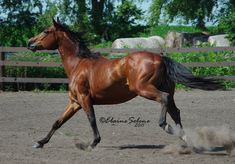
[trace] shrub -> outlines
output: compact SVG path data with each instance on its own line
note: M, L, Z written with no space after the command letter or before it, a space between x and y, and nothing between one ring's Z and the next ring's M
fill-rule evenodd
M228 34L227 38L231 41L234 46L235 44L235 11L231 12L229 15L222 17L219 23L218 29L219 28L221 30L222 30Z

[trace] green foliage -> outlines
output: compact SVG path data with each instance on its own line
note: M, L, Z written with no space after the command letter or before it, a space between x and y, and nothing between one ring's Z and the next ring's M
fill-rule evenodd
M170 31L185 32L197 32L201 31L195 28L196 27L188 26L172 26L164 25L161 25L151 28L150 35L157 35L163 37L165 37L168 32ZM148 33L147 35L149 35Z
M212 21L217 22L220 17L228 14L235 6L234 0L225 0L227 1L221 0L153 0L152 3L150 13L151 11L150 24L153 25L158 25L159 19L161 14L164 14L164 18L168 21L172 22L173 21L179 19L184 21L184 23L193 23L198 28L202 30L207 30L206 26L205 28L205 23L208 21Z
M36 28L35 26L38 15L42 13L42 4L40 0L34 0L36 1L30 0L27 1L23 0L3 0L5 1L0 1L0 14L5 15L6 18L4 20L0 27L0 46L25 46L28 39L29 38L36 32Z
M111 40L122 37L126 37L137 36L139 32L143 31L144 27L143 26L136 23L142 19L142 11L139 9L137 7L132 1L128 0L127 1L123 1L123 3L117 7L116 11L114 12L112 17L110 18L110 22L113 22L108 26L110 26L108 30L109 36Z
M4 15L6 18L6 22L4 18L4 23L1 22L0 31L0 46L26 46L27 40L44 29L52 24L52 18L59 14L59 16L63 22L70 26L73 30L77 31L84 32L84 38L85 38L94 44L99 43L102 41L108 41L116 39L118 37L125 37L136 36L138 32L143 31L143 26L139 25L140 20L142 20L142 12L135 4L133 0L120 1L106 0L94 0L90 1L80 0L62 0L57 2L50 0L31 0L27 1L23 0L7 0L0 3L0 15ZM117 1L119 5L114 5Z
M5 76L10 77L31 77L44 78L42 77L49 78L66 78L66 76L63 68L59 67L20 67L6 66L5 69ZM14 61L24 61L43 62L60 62L60 56L57 54L54 55L45 53L19 53L12 55L8 55L7 60ZM26 84L28 85L22 84L17 84L17 86L14 85L16 84L6 84L6 86L5 86L7 90L16 90L20 89L27 90L63 90L68 87L67 86L59 84Z
M52 25L52 18L54 18L58 11L58 9L55 4L51 2L48 0L47 0L46 7L46 8L43 14L39 15L38 18L36 25L37 31L41 31L40 32L46 28Z
M142 20L141 14L142 16L142 10L138 9L133 0L118 1L110 0L94 0L87 2L84 0L79 1L65 0L61 0L63 1L58 5L61 12L62 21L66 22L71 23L70 25L74 30L79 31L84 31L84 37L91 42L96 44L101 42L113 40L119 37L128 37L137 35L137 33L143 30L143 26L138 25L137 21ZM116 7L115 2L119 2L117 6Z
M235 11L232 12L228 15L221 18L219 25L218 29L219 28L221 30L222 30L228 34L228 37L227 38L231 41L234 46L235 44Z
M159 25L160 16L161 14L161 10L163 6L164 2L164 0L152 0L152 3L150 7L150 11L151 15L150 14L149 22L150 26L153 26L151 27Z
M214 62L231 61L235 61L234 53L232 52L210 52L206 53L172 53L168 55L178 62L182 63L193 62ZM195 67L191 69L193 71L194 75L201 76L234 76L235 74L235 66L231 67ZM227 88L234 88L235 86L235 81L225 81L224 83Z
M172 20L174 19L176 15L181 16L185 19L188 24L189 21L193 21L193 23L195 23L197 27L202 28L202 29L205 28L205 22L204 18L206 18L206 17L210 19L213 17L213 13L212 11L217 2L217 0L206 0L208 1L200 0L190 0L192 1L184 0L172 0L174 1L169 1L169 2L166 6L166 10L169 15L170 19ZM190 10L189 8L190 5Z
M63 68L57 67L44 68L30 67L16 67L6 66L5 70L6 76L11 77L36 77L59 78L66 78ZM178 62L182 63L193 62L206 62L235 61L235 56L234 58L233 52L211 52L207 53L172 53L167 55L169 56ZM9 55L6 60L17 61L31 61L40 62L38 61L45 62L60 62L60 57L57 53L55 55L43 53L18 53L13 55ZM191 69L195 75L200 76L228 76L235 75L235 66L231 67L196 67ZM4 87L8 90L12 91L17 87L18 89L29 90L39 91L44 90L52 90L63 91L67 90L67 85L63 84L17 84L19 86L15 86L15 84L8 84ZM224 83L227 88L235 88L235 81L225 81ZM178 85L177 84L178 88L181 88L188 89L182 85ZM117 56L110 56L111 58L115 58Z
M8 66L5 71L6 71L7 76L14 77L23 77L26 70L27 72L27 77L40 77L57 78L61 78L66 77L64 72L63 68L57 67L42 67L44 68L30 67L25 68L23 67L14 67ZM24 61L43 62L60 62L60 57L58 54L54 55L45 53L16 53L18 54L10 55L7 59L7 60L16 61Z

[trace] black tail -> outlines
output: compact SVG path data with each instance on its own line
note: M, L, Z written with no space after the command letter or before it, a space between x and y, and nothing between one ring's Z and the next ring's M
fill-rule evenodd
M180 83L192 88L195 88L205 90L212 90L223 89L224 87L224 85L220 82L219 82L215 79L208 79L201 77L197 77L192 74L190 70L181 64L174 61L168 57L164 56L162 56L163 61L166 69L167 74L172 81Z

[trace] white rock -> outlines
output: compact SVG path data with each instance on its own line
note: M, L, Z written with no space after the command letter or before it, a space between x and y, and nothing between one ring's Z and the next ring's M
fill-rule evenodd
M159 36L150 36L152 37L144 38L146 37L132 38L120 38L115 40L112 44L112 48L144 48L159 48L164 46L165 42L163 38Z
M229 47L231 44L231 42L226 38L227 34L221 34L223 35L218 35L210 36L208 40L208 42L212 45L216 47Z

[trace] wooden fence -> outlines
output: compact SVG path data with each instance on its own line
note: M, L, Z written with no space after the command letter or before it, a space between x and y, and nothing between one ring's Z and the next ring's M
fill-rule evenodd
M62 63L50 62L31 62L13 61L9 61L5 60L5 54L8 53L26 52L30 52L29 50L24 47L0 47L0 90L4 89L3 88L3 84L6 82L11 83L68 83L68 80L65 78L32 78L26 77L28 78L16 77L5 77L4 71L4 67L7 66L14 66L19 67L17 66L30 67L62 67ZM212 52L229 51L235 51L235 47L210 47L208 48L169 48L147 49L115 49L107 48L93 49L91 50L95 52L106 53L128 53L138 51L146 51L162 53L168 53L177 52L181 53L192 52L209 52L214 51ZM218 67L231 66L235 66L235 61L230 61L232 62L201 62L181 63L184 65L188 67ZM220 76L222 77L217 77L226 80L235 80L235 76ZM58 51L39 51L41 52L54 53L58 53Z

